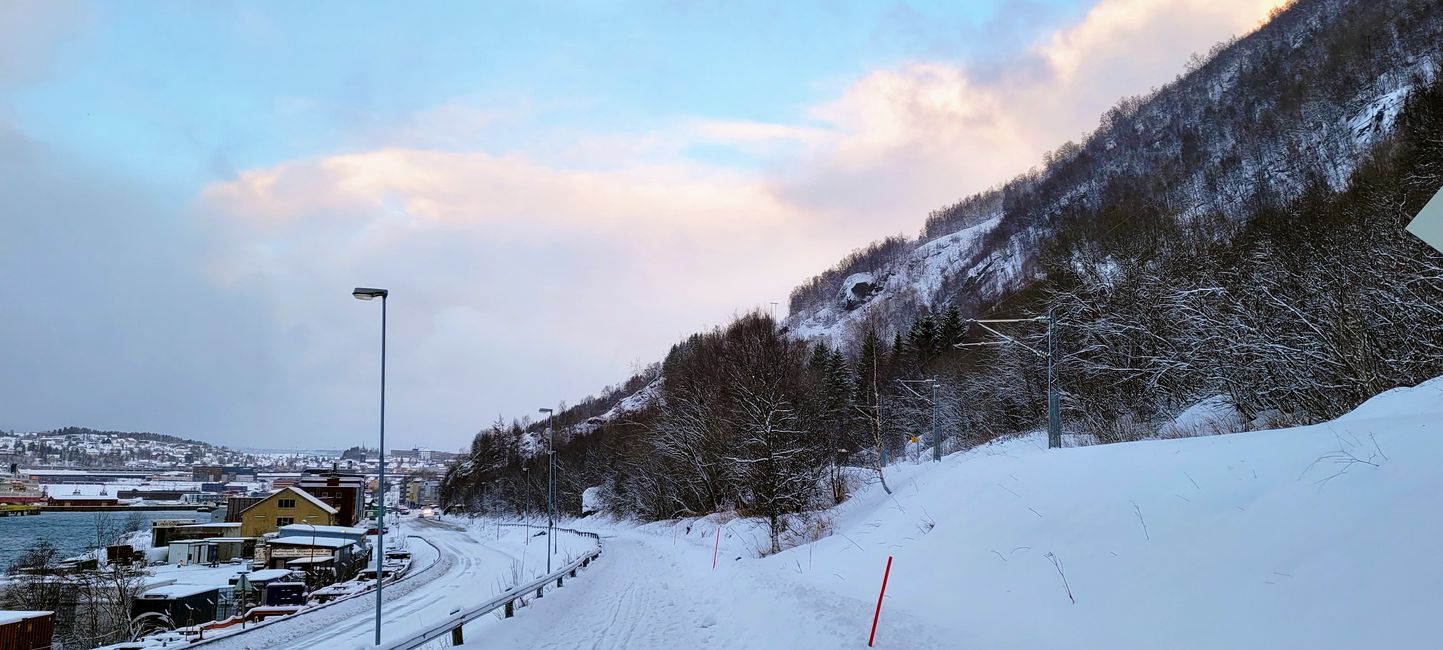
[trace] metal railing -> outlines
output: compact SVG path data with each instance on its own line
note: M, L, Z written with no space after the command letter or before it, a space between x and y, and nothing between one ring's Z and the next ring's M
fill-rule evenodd
M463 644L462 628L468 623L504 607L506 618L514 615L514 602L531 594L538 598L543 597L543 593L553 582L558 589L567 577L575 578L579 569L587 567L600 556L602 550L599 534L557 527L555 531L566 532L593 539L597 543L595 548L550 574L511 588L499 595L481 604L452 611L445 620L422 630L401 638L388 641L377 647L387 650L412 650L449 634L453 645Z
M272 617L238 629L223 629L219 634L209 637L203 635L191 641L188 647L226 640L284 621L293 621L303 616L344 603L361 596L370 594L374 588L367 588L361 591L331 600L325 603L311 605L291 615ZM436 550L437 556L431 563L417 570L409 570L404 574L386 583L393 586L430 570L439 563L441 551L430 541L415 535L407 535L407 537L424 543Z

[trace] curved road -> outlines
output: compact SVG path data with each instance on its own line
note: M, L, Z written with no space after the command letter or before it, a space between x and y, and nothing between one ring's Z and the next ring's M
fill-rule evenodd
M454 527L426 520L408 522L406 534L421 536L441 551L436 566L415 577L384 589L384 635L393 630L397 632L438 620L463 603L488 597L502 581L511 579L515 557L482 543L475 535ZM257 629L207 644L207 650L252 650L330 648L370 648L374 640L374 594L369 593L333 606L281 620Z

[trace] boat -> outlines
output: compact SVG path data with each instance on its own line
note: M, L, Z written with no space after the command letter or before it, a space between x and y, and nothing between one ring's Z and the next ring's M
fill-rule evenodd
M44 502L46 497L42 487L36 482L15 472L10 475L0 479L0 504L39 504Z

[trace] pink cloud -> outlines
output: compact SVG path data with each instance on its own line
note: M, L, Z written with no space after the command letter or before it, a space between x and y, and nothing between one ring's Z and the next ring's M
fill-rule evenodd
M1274 3L1260 0L1103 0L1077 24L1047 36L1012 62L1012 74L985 74L939 62L919 61L863 75L832 100L813 107L792 124L695 119L669 123L648 134L572 133L543 139L544 146L501 154L433 147L437 124L460 123L482 138L495 113L449 104L396 129L394 146L251 169L201 192L200 212L219 216L212 276L223 284L259 283L276 288L274 318L285 331L307 332L307 367L343 362L353 352L331 333L354 330L350 316L317 317L315 305L357 282L389 286L407 303L408 374L414 409L436 395L465 400L490 392L479 412L516 407L517 388L504 380L528 365L553 364L557 395L579 396L620 378L631 362L657 359L675 339L751 306L783 301L791 286L831 264L848 249L880 236L918 228L926 212L1036 165L1042 152L1083 134L1120 95L1137 93L1172 79L1189 54L1256 26ZM762 169L750 171L699 163L685 155L689 145L724 144L765 158Z
M1079 23L1050 34L997 71L986 75L943 63L917 62L865 75L834 101L814 108L811 117L829 126L830 138L784 168L791 170L775 181L775 191L805 210L819 211L840 222L873 224L878 235L901 228L911 231L930 210L1007 179L1039 162L1043 153L1096 127L1098 116L1123 96L1144 92L1175 78L1192 52L1205 52L1217 41L1255 29L1279 0L1102 0Z

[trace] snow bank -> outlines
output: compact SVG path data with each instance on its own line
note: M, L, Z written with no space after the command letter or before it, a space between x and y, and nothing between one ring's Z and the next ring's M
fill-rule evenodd
M757 571L792 577L810 586L862 601L873 599L887 555L896 556L878 638L895 643L887 622L899 614L950 629L958 647L1013 648L1064 647L1309 647L1423 647L1437 640L1436 613L1443 604L1443 566L1432 560L1443 532L1443 476L1435 462L1443 453L1443 383L1442 379L1382 394L1335 422L1287 430L1053 450L1039 437L1019 438L949 457L937 466L897 466L888 475L896 493L888 498L874 485L836 512L836 535L758 562Z
M1159 437L1167 438L1192 437L1234 432L1244 430L1244 424L1241 416L1228 398L1224 396L1214 396L1201 401L1186 409L1170 422L1161 427L1158 432Z

